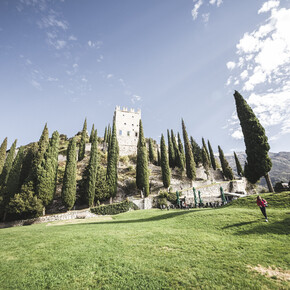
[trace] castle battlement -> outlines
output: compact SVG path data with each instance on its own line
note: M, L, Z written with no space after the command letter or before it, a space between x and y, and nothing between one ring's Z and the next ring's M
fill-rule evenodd
M121 109L121 106L116 106L115 108L115 112L119 111L120 112L125 112L139 114L141 115L141 109L138 109L136 110L133 108L128 109L127 107L122 107Z

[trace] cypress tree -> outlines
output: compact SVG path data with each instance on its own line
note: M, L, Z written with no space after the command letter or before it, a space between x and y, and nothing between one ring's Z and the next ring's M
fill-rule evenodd
M208 176L209 174L209 166L210 160L209 162L208 155L207 156L206 151L204 147L202 149L202 160L203 166L205 170L206 175Z
M202 136L202 143L207 155L208 159L209 160L210 160L210 156L204 139ZM209 165L210 167L210 164Z
M168 129L167 131L168 144L168 148L169 164L170 168L174 168L175 166L175 154L173 146L171 137Z
M3 167L5 163L6 156L7 144L7 136L3 141L0 147L0 175L1 175L3 168Z
M116 133L116 124L114 119L113 124L112 133L109 144L108 159L107 170L107 174L106 179L109 187L109 191L111 199L116 196L117 188L117 171L118 153L118 149Z
M97 133L95 130L94 135L92 139L93 141L90 154L90 158L88 168L88 176L86 182L86 188L87 200L89 207L90 207L94 206L95 192L96 181L97 169Z
M155 159L156 159L155 156L153 144L153 142L151 138L149 138L149 161L152 163L154 163Z
M89 142L92 143L93 141L93 139L95 134L94 123L92 126Z
M210 156L211 164L213 169L216 170L216 165L215 158L211 145L209 139L208 141L208 145Z
M104 138L103 142L106 143L107 141L107 127L106 125L104 134Z
M178 133L178 148L180 153L181 159L182 157L183 167L185 164L185 155L184 151L183 146L179 132Z
M194 160L196 164L197 165L203 161L202 156L202 150L195 140L194 140L192 136L191 135L190 140L191 145L193 156L194 156Z
M0 176L0 186L4 186L3 187L6 185L13 163L15 152L16 147L17 139L16 139L13 144L12 144L6 159L4 164L2 172Z
M57 176L58 164L59 140L59 134L56 130L52 135L48 148L41 163L37 169L37 177L36 192L38 199L40 199L45 207L51 203L54 197L56 189Z
M108 183L107 185L106 178L106 169L104 168L100 165L98 165L96 180L95 191L95 201L99 201L108 199L110 197Z
M196 170L195 163L192 152L188 136L185 125L183 119L182 120L182 126L183 136L185 149L185 153L186 159L185 157L186 170L186 174L188 178L192 180L195 179L196 175Z
M87 122L86 117L85 119L82 132L81 137L80 143L79 146L78 161L84 160L83 159L85 156L86 137L87 135Z
M75 138L72 138L68 146L67 153L67 158L64 176L63 180L62 195L62 199L64 203L68 210L70 210L74 205L76 198L76 171L77 167L76 156L76 142Z
M147 152L146 143L144 136L142 122L140 119L139 126L139 136L137 148L137 154L136 175L136 184L138 189L143 191L144 196L147 197L149 194L149 177Z
M241 178L244 174L242 167L238 158L235 152L234 151L234 156L236 165L237 173Z
M157 165L160 166L161 166L161 160L160 151L161 150L157 149Z
M171 130L171 138L172 142L175 155L175 165L183 171L184 169L184 164L183 159L179 150L177 142L175 137L174 134L173 130Z
M168 160L166 147L164 137L162 133L161 138L161 166L162 178L164 187L168 188L170 185L170 173L169 162Z
M244 99L239 93L240 92L235 91L234 96L236 104L237 113L243 133L244 137L244 141L246 149L247 159L245 169L245 176L251 183L255 183L263 176L265 177L268 187L269 191L272 192L274 191L269 175L272 165L271 159L269 157L268 152L270 148L266 134L264 129L255 115L251 108Z
M233 180L234 178L234 176L231 168L228 163L228 162L225 157L223 151L220 147L221 146L218 146L220 162L221 162L222 169L224 177L228 178L229 180Z

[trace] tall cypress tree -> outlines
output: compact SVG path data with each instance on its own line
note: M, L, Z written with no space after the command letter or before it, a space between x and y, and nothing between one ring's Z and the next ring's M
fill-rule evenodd
M146 143L143 131L143 128L141 119L140 118L139 127L139 137L137 147L137 154L136 175L136 184L138 189L143 191L144 196L147 197L149 194L149 176L147 152Z
M229 180L233 180L234 178L234 176L231 168L228 163L228 162L225 157L223 151L220 146L218 146L220 162L221 162L222 169L224 177L228 178Z
M169 164L170 168L174 168L175 166L175 154L171 138L169 131L168 129L167 132L168 144L168 148Z
M192 136L191 135L190 140L191 145L193 156L194 156L194 160L196 164L197 165L203 161L202 156L202 150L195 140L194 140Z
M149 138L149 161L152 163L154 163L155 159L156 159L154 151L153 142L151 138Z
M88 168L88 176L86 182L86 188L87 200L89 207L90 207L94 206L95 190L96 183L97 167L97 131L94 132L95 135L92 139L92 145L90 154L90 158Z
M208 155L207 156L206 151L203 145L202 152L202 160L203 166L205 170L206 175L208 176L209 174L209 166L210 160L209 162Z
M183 146L179 132L178 133L178 146L181 158L182 158L183 165L185 165L185 155L184 151Z
M195 179L196 175L196 170L194 158L192 152L191 147L186 129L183 119L182 120L182 126L183 136L185 149L185 153L186 159L185 157L186 163L185 161L186 167L186 174L188 178L192 180Z
M160 166L161 166L161 160L160 151L161 150L157 149L157 165Z
M67 153L67 158L64 176L63 180L62 195L62 199L64 203L68 210L70 210L74 205L76 198L76 171L77 167L76 154L76 142L75 138L72 138L68 146Z
M164 137L162 133L161 138L161 166L162 178L164 187L168 188L170 185L170 173L169 162L168 160L166 147Z
M270 147L268 143L268 139L265 133L264 129L255 115L251 108L244 99L239 93L240 92L235 91L234 96L236 104L237 113L243 133L246 150L247 158L245 169L245 176L251 183L255 183L263 176L265 177L268 187L269 191L272 192L274 191L269 175L269 171L271 170L272 164L271 160L268 154Z
M106 143L107 141L107 127L106 125L104 134L104 138L103 142Z
M210 156L211 164L213 169L216 170L216 165L215 158L211 145L209 139L208 141L208 145Z
M92 129L91 130L89 142L92 143L93 141L93 139L95 135L94 123L92 126Z
M5 163L6 156L7 144L7 136L3 141L0 147L0 175L1 175L3 168L3 167Z
M210 156L204 139L202 136L202 143L207 155L208 159L209 160L210 160ZM208 165L211 167L211 164Z
M236 165L237 173L241 178L244 174L242 167L238 158L235 152L234 151L234 156Z
M84 158L85 154L86 139L87 133L87 122L86 117L85 119L82 132L81 137L80 143L79 146L78 161L80 161Z
M12 144L6 159L5 162L2 172L0 176L0 186L5 186L7 182L11 168L12 168L15 152L16 147L17 139L16 139L13 144Z
M108 157L107 174L106 179L109 187L109 191L111 199L116 196L117 190L117 172L118 152L118 148L116 132L116 126L115 119L113 122L112 135L111 135L109 148L110 148L108 152Z
M52 135L49 145L43 159L41 163L37 169L37 177L36 192L37 196L42 202L45 207L49 205L52 201L54 197L56 188L58 165L59 140L59 134L56 130Z
M171 138L175 154L175 165L183 171L184 169L184 161L179 150L177 142L175 137L174 134L173 130L171 130Z

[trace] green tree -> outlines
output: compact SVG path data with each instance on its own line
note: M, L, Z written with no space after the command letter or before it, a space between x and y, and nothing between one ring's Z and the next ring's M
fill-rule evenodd
M165 140L163 134L161 136L161 166L162 178L164 187L168 188L170 185L170 172L169 163L167 155L166 145L165 144Z
M205 170L205 172L208 178L209 172L209 162L210 162L208 158L208 154L207 156L206 151L204 147L203 145L202 152L202 160L203 166Z
M211 164L213 169L216 170L216 165L215 158L211 145L209 139L208 141L208 145L210 156Z
M193 138L191 135L190 140L191 145L193 156L194 156L194 160L196 164L197 165L203 161L202 156L202 150L198 144Z
M168 129L167 131L168 144L168 148L169 164L170 168L174 168L175 166L175 154L173 146L171 137Z
M235 152L234 153L235 161L236 165L237 173L241 178L244 174L242 167L238 158Z
M3 167L5 163L6 156L7 144L7 136L3 141L0 147L0 175L1 175L3 168Z
M92 143L93 141L94 136L95 134L95 130L94 125L93 123L90 135L89 143Z
M160 151L161 150L157 149L157 165L160 166L161 166L161 160Z
M205 142L204 138L202 138L202 143L207 155L208 159L209 160L210 160L210 156ZM208 165L211 167L211 164Z
M76 142L75 138L72 138L68 146L67 153L67 158L64 176L63 180L62 195L62 199L64 203L68 210L69 210L74 206L76 198L76 171L77 167L76 156Z
M183 119L182 120L182 127L183 135L185 150L185 154L186 158L185 159L186 169L186 173L187 177L191 180L195 179L196 175L196 170L194 158L193 156L191 147L186 129Z
M218 146L219 154L219 156L223 173L224 177L230 180L233 180L234 178L234 176L231 168L228 163L228 162L225 157L223 151L220 146Z
M95 201L102 201L107 199L110 198L109 186L108 185L106 181L106 169L99 165L97 171L96 181L95 190Z
M173 130L171 130L171 138L172 142L175 155L175 165L183 171L184 169L184 161L180 152L178 146Z
M86 190L87 200L89 207L93 207L94 206L95 192L96 181L97 169L97 133L95 130L95 135L92 139L93 141L90 154L90 158L88 168L88 176L86 182Z
M240 92L235 91L234 96L236 104L237 113L240 123L244 137L244 140L246 149L247 159L244 172L245 176L251 183L256 183L263 175L265 178L270 192L274 191L269 175L269 171L271 170L272 164L271 160L268 154L270 147L268 143L268 139L265 133L264 129L255 115L251 108L244 99L239 93Z
M185 155L183 146L179 132L178 133L178 148L180 153L181 159L182 157L183 167L185 164Z
M149 140L149 161L152 163L154 163L156 158L155 155L153 144L153 141L150 137Z
M118 148L116 132L116 124L114 119L113 124L112 133L109 142L108 158L107 173L106 179L109 187L110 196L111 198L111 203L114 196L115 198L117 191L117 173L118 153Z
M106 143L107 143L107 126L105 127L104 138L103 142Z
M81 139L79 145L78 161L84 160L83 159L85 156L86 136L87 138L87 122L86 117L85 119L82 132L81 137Z
M16 147L17 139L16 139L13 144L12 144L6 159L4 164L2 172L0 176L0 187L2 186L3 188L6 184L9 176L10 171L12 167L14 158L15 152Z
M137 154L136 175L136 184L138 189L143 191L144 196L147 197L149 194L149 176L148 163L146 143L144 136L142 122L140 119L139 126L139 136L137 148Z
M37 177L36 192L38 199L40 199L46 208L52 201L54 197L56 189L57 177L58 165L59 139L59 134L56 130L52 135L49 145L43 159L41 163L37 169Z

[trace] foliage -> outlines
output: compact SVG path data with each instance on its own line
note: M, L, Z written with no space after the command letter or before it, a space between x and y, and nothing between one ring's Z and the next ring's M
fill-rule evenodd
M92 139L92 145L90 154L90 158L88 168L88 175L86 181L86 197L89 207L92 207L94 204L95 194L95 190L97 171L97 133L95 130L94 136Z
M7 142L7 136L3 141L0 147L0 175L1 175L3 168L6 158Z
M102 201L106 200L111 197L110 196L109 187L106 181L106 169L100 165L99 165L97 169L96 181L95 190L95 202L98 201Z
M168 160L166 147L164 137L162 133L161 138L161 143L160 141L161 147L161 165L162 179L164 187L168 188L170 185L171 174L169 166L169 162Z
M96 207L90 209L91 212L100 215L114 215L125 212L129 211L130 209L137 210L139 209L134 203L127 200L124 201L119 203L116 203L107 205L103 205Z
M213 168L215 171L217 167L216 165L215 158L211 145L209 140L208 139L208 144L210 159L212 168Z
M152 163L154 163L156 158L155 155L153 144L153 142L151 138L149 138L149 161Z
M228 163L228 162L225 157L223 151L220 146L218 146L219 154L219 156L223 173L224 177L230 180L233 180L234 178L234 176L231 168Z
M126 156L120 156L119 161L120 162L124 164L125 165L127 165L129 161L129 157L125 155Z
M256 183L263 175L266 178L268 185L270 191L273 191L272 186L268 177L268 172L271 170L272 164L271 160L268 155L270 148L266 134L264 129L255 115L251 108L244 99L239 93L240 92L235 91L234 96L235 99L237 112L244 137L245 147L246 147L247 161L245 167L245 177L252 183Z
M85 156L86 136L87 138L87 122L86 117L85 119L82 132L81 134L81 138L79 146L78 159L78 161L84 160L83 159Z
M184 121L182 120L182 127L183 135L185 150L185 156L186 156L185 160L186 168L186 173L187 177L191 180L195 179L196 175L196 168L194 159L190 144Z
M185 165L185 155L184 151L183 146L179 132L178 133L178 147L180 154L183 164L184 167Z
M238 158L235 152L234 151L234 156L236 165L237 173L239 176L243 176L244 174L242 167Z
M92 143L93 141L93 139L95 135L95 130L94 125L93 123L90 135L89 143Z
M177 200L176 193L171 191L167 192L169 191L160 191L158 197L159 198L164 198L173 204L176 204Z
M106 179L109 187L110 197L112 197L112 198L116 196L117 188L117 172L118 152L118 148L116 132L116 123L114 119L112 133L110 140L110 143L108 153L108 157L107 174Z
M128 155L129 161L134 164L138 163L137 162L137 155L133 154L132 155Z
M204 146L202 149L202 160L203 166L205 170L206 175L208 176L209 174L209 165L210 161L209 161L207 153L206 155L206 150Z
M147 197L149 194L149 177L148 162L147 153L146 142L144 136L142 122L140 118L139 127L139 136L137 148L137 154L136 175L136 184L138 189L143 191L144 196Z
M205 150L208 158L208 160L210 160L210 156L205 142L204 138L202 138L202 146Z
M41 163L37 169L37 181L36 188L37 196L42 202L45 207L51 203L54 197L56 189L57 176L58 166L58 162L59 140L59 134L56 130L52 135L48 148Z
M280 193L278 192L288 191L290 190L290 186L288 184L286 187L284 186L283 185L284 182L280 181L282 182L276 182L275 186L274 187L275 192Z
M190 137L190 141L193 155L194 159L194 160L196 164L197 165L202 162L202 150L195 140L194 141L193 137Z
M177 167L181 170L181 173L184 169L184 161L182 157L181 152L179 150L178 146L173 130L171 130L171 138L175 155L175 160L174 162Z
M133 194L135 193L137 188L136 183L136 181L134 180L127 179L124 187L123 188L123 189L127 196L129 194Z
M68 209L71 209L74 205L76 198L76 141L73 137L70 141L67 152L67 159L64 176L63 180L62 195L62 199L65 205Z
M168 147L168 155L169 163L169 167L173 169L174 167L175 169L175 153L174 148L172 142L172 140L168 129L167 131Z

